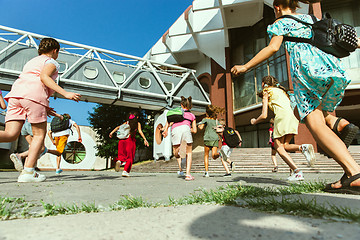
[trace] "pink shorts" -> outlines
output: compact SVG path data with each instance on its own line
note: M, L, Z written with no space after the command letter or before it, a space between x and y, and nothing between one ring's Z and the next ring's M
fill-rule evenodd
M35 124L38 123L46 122L47 120L47 107L45 107L45 106L30 100L21 98L9 98L6 116L5 118L5 122L11 121L14 120L24 120L28 119L28 122Z

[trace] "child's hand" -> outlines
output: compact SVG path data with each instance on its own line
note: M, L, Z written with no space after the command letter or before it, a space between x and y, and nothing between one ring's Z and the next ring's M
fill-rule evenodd
M147 147L149 147L149 144L147 140L145 138L144 141L144 145Z
M64 95L65 98L76 101L77 102L80 100L81 96L80 94L72 92L66 92Z
M113 133L111 133L113 132L109 133L109 138L112 138Z
M244 66L246 65L236 65L232 68L231 69L231 73L235 76L240 75L238 74L245 73L248 69Z
M47 115L50 116L56 116L57 115L54 109L49 107L47 107L46 112L47 110Z
M166 138L168 134L168 130L166 130L162 132L163 137Z
M252 125L255 125L256 123L256 119L254 118L252 118L250 122L251 122Z

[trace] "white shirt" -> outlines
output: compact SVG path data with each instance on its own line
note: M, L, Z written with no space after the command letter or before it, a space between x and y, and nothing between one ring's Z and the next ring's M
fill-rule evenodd
M69 119L69 128L65 130L58 132L53 132L52 135L54 137L58 137L68 135L70 135L71 131L70 129L73 125L75 122L73 120Z

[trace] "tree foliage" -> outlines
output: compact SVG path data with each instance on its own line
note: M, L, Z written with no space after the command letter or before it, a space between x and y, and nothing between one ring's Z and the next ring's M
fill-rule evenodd
M152 149L153 139L153 133L154 129L153 125L154 121L154 113L150 111L146 110L136 109L127 107L103 104L98 104L94 109L93 113L89 113L88 119L94 130L97 136L97 146L96 144L97 154L95 155L106 158L111 158L117 155L118 147L118 140L115 135L111 138L109 138L109 133L116 127L120 125L125 122L127 117L128 113L134 111L138 111L139 115L139 121L142 127L143 132L150 145L149 149ZM136 145L137 149L145 148L142 138L139 134L136 134Z

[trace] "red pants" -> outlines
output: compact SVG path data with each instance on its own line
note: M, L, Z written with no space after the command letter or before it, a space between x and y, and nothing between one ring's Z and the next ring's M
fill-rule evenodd
M118 161L125 162L124 171L128 172L129 173L131 169L134 159L135 156L136 144L135 136L131 136L126 139L120 139L118 145L118 155L116 159L115 157L115 161Z

